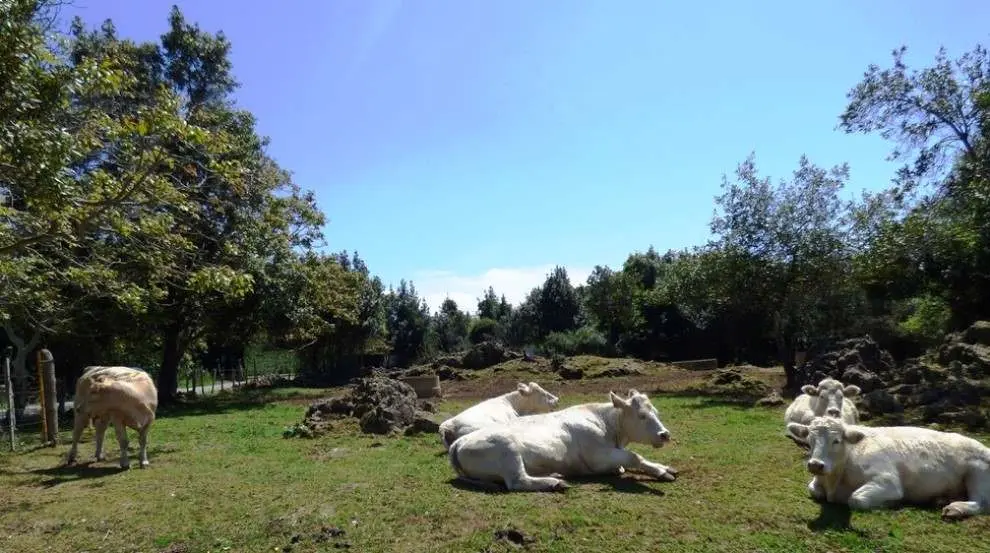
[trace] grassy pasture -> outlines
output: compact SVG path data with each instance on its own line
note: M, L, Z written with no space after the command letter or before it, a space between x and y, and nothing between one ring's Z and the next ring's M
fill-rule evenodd
M580 481L567 493L483 493L457 485L436 435L380 437L359 434L353 421L341 423L332 435L313 440L281 438L283 428L299 421L309 397L323 395L323 390L280 390L211 398L161 414L150 436L150 469L118 471L112 429L106 438L109 461L57 469L68 445L0 455L0 551L152 552L375 551L533 551L912 552L985 550L990 532L990 517L980 517L958 524L942 523L935 508L911 508L863 514L814 503L805 495L806 475L799 450L782 435L782 408L748 408L705 398L657 395L653 398L676 441L663 449L633 446L640 453L681 470L677 482L663 483L629 476ZM569 385L561 393L564 404L603 400L602 381L584 392ZM440 403L441 413L452 413L475 402L462 387L460 395ZM522 548L495 533L514 527L527 537ZM92 460L92 433L87 430L80 452L83 463ZM621 391L626 383L615 380L613 388Z

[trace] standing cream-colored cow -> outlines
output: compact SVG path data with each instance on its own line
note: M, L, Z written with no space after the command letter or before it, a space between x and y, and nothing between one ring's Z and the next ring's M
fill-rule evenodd
M521 416L551 412L557 405L560 399L543 388L536 382L525 383L519 382L516 390L483 401L442 422L439 431L445 450L449 450L450 445L457 439L473 431L494 423L505 422Z
M806 469L814 475L807 488L814 499L835 503L843 503L856 510L868 510L892 506L900 502L947 504L942 511L942 519L960 519L990 511L990 449L976 440L957 433L944 432L918 427L871 427L845 424L841 420L828 417L817 417L808 425L789 423L789 432L807 439L812 447Z
M113 423L120 450L120 467L129 468L127 428L132 428L138 432L140 448L140 464L142 468L148 466L147 451L147 436L149 428L155 419L157 404L157 390L150 376L142 370L117 366L92 366L86 368L77 382L73 408L74 416L73 442L67 457L67 465L76 461L78 443L82 433L92 419L95 429L95 457L97 461L103 460L103 441L107 425Z
M839 418L848 424L859 424L858 411L851 400L861 392L860 387L853 385L843 386L841 382L831 378L824 378L817 386L806 385L801 388L802 392L788 407L784 415L785 427L791 423L807 425L816 417L824 416ZM787 436L802 445L807 446L806 440L787 432Z
M610 402L581 404L557 411L523 417L483 428L459 438L451 445L448 455L450 463L462 480L484 488L492 488L503 482L507 490L536 491L549 491L565 489L570 486L562 479L571 476L621 473L625 470L638 470L664 481L675 481L677 470L648 460L624 447L632 441L660 447L670 439L670 434L659 419L658 412L646 395L631 389L626 399L609 392Z

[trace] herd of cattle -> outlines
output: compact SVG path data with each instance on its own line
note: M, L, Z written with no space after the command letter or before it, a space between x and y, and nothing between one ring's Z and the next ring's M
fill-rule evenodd
M672 438L649 397L631 388L625 398L610 391L608 402L584 403L558 410L559 398L534 382L518 384L515 390L481 402L442 422L439 432L450 463L459 479L481 488L517 491L556 491L569 487L564 477L621 474L631 469L665 481L674 481L679 471L626 449L627 444L640 443L660 448ZM990 448L961 434L911 426L862 426L853 399L861 389L825 377L817 386L806 384L785 412L785 435L809 451L805 467L813 475L807 490L816 501L845 504L856 511L883 508L902 503L933 503L942 507L942 519L953 520L990 512ZM157 407L157 390L146 372L125 367L87 367L76 384L73 439L66 463L75 463L79 439L92 420L95 430L96 460L102 460L103 437L109 423L114 425L120 449L120 467L129 468L127 427L139 432L141 468L147 466L147 435Z

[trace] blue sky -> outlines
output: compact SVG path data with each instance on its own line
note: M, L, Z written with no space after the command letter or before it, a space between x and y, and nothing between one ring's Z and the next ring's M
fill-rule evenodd
M788 177L803 153L818 165L851 164L850 193L887 186L895 167L884 160L891 146L876 136L847 135L835 129L847 95L871 62L888 66L892 49L905 44L913 66L928 65L942 44L955 56L989 39L990 3L973 1L691 2L576 0L449 0L445 1L355 0L289 2L79 0L63 12L66 21L77 13L92 27L111 17L122 36L152 40L165 31L169 7L176 2L188 18L210 32L222 30L232 42L238 103L257 115L259 131L272 139L270 151L303 188L312 189L329 220L326 230L329 250L356 250L387 283L410 278L435 309L446 294L470 310L489 283L515 303L556 264L566 266L576 284L597 264L619 267L629 253L654 245L660 252L704 243L722 177L753 151L762 175Z

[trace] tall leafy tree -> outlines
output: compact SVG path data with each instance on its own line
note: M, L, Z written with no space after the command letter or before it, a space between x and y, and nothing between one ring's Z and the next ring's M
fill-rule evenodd
M794 387L793 353L798 341L827 339L838 330L834 310L842 313L855 308L848 286L849 258L845 242L845 211L839 193L848 177L848 167L841 165L828 170L816 167L803 155L791 179L774 185L769 178L760 178L752 155L737 167L735 183L724 178L721 193L716 199L718 210L711 223L715 247L728 254L736 267L743 263L744 271L729 270L722 274L731 282L731 291L752 299L772 319L772 336L788 376L788 387Z
M561 332L571 330L577 327L580 310L580 304L575 290L570 281L565 267L556 266L539 289L536 306L539 324L539 330L541 337L553 332Z

